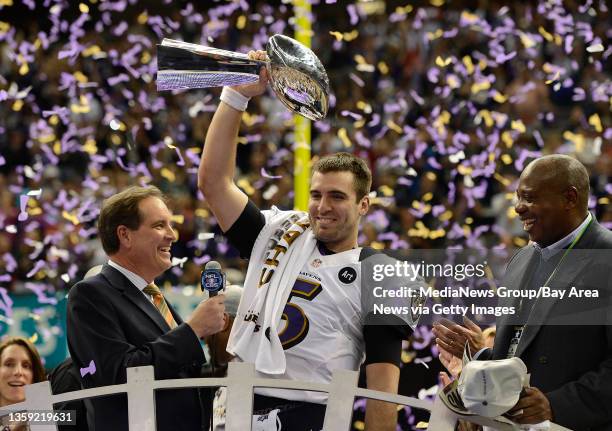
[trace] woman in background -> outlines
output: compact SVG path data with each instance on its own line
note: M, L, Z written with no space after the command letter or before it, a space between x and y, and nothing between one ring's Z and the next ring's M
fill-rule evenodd
M25 385L39 382L45 380L45 372L39 354L33 344L25 338L19 337L11 337L0 342L0 407L9 405L21 402L25 400ZM9 424L9 416L0 418L0 430L5 431L21 431L30 429L26 424Z

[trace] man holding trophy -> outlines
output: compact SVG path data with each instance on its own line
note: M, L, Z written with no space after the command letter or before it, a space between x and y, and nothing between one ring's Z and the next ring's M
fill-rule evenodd
M327 96L321 89L329 88L326 74L320 87L310 85L309 81L284 82L294 89L283 89L283 80L300 79L302 71L283 74L282 78L275 77L273 68L260 67L259 81L223 89L220 102L207 133L198 174L198 185L224 233L245 258L250 259L243 295L226 350L239 360L253 363L262 377L330 383L333 369L358 369L364 357L368 388L396 394L398 386L401 342L407 335L406 330L386 326L364 325L365 317L360 302L360 264L372 250L357 247L359 220L368 212L371 172L362 160L348 153L340 153L322 158L313 167L308 212L271 210L261 211L234 182L237 139L242 116L250 98L263 94L269 81L285 105L309 118L323 118L327 110ZM280 423L285 430L320 430L323 426L327 394L314 392L260 388L255 390L254 419L260 425L269 423L272 430ZM366 430L394 430L396 426L396 405L368 399L366 410ZM251 51L248 58L264 63L267 59L264 51Z

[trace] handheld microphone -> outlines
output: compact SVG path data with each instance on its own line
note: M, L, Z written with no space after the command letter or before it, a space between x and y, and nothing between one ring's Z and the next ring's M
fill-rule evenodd
M209 261L205 266L205 267L201 274L201 289L209 292L209 297L217 296L218 292L224 290L226 281L225 274L221 270L221 265L216 261Z

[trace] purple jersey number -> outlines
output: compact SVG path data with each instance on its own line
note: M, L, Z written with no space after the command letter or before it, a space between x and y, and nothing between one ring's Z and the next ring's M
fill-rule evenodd
M295 283L289 296L288 301L285 307L281 318L286 321L286 327L278 334L284 350L286 350L298 344L303 341L307 334L309 329L309 320L303 311L301 307L291 302L293 297L297 297L312 301L322 290L322 286L318 283L298 278Z

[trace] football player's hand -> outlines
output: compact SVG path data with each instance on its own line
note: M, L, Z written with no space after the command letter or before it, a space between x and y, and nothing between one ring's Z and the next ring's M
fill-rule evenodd
M251 97L260 95L264 93L266 89L269 78L267 70L265 66L261 67L259 75L259 79L257 82L231 87L243 95L247 97ZM256 60L267 61L267 56L265 51L249 51L248 55L250 59Z
M453 378L457 378L462 368L462 360L447 351L438 344L439 354L439 358L442 364L450 374Z

